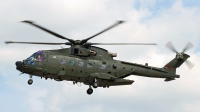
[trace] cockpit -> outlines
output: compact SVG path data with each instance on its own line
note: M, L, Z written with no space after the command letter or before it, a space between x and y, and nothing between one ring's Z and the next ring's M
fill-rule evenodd
M30 57L26 59L27 61L28 64L28 61L36 61L41 62L42 60L42 56L43 52L41 51L37 51L39 52L36 52L30 56Z

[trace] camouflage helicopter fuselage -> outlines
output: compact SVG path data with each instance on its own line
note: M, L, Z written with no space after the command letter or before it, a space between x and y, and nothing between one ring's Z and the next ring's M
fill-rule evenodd
M89 50L94 52L99 51L94 55L86 56L74 55L72 49L73 48L69 48L54 50L44 50L34 53L34 54L30 61L30 57L23 61L23 65L20 69L19 66L17 69L24 73L41 77L53 79L57 81L62 81L64 80L78 82L82 82L88 85L92 85L95 80L99 81L98 82L98 87L106 87L120 85L131 85L134 81L132 80L122 79L130 75L136 75L148 77L162 78L166 78L166 81L173 80L180 76L175 74L175 69L172 64L178 59L174 58L173 62L167 64L165 67L161 68L151 67L151 66L132 63L123 61L115 60L113 58L112 53L110 53L106 50L98 47L91 46ZM41 60L36 59L39 54L41 59ZM188 58L188 55L185 54L185 58Z

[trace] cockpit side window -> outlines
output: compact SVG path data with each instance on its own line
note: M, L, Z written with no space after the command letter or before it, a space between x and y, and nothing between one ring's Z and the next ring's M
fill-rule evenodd
M42 54L38 54L36 57L36 61L37 61L41 62L42 60Z

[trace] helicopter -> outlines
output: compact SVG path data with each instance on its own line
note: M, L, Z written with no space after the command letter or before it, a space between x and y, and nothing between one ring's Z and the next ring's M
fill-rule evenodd
M176 69L181 66L185 62L191 69L193 66L193 64L187 60L190 56L184 52L193 47L193 46L190 42L186 45L182 52L177 52L170 41L166 45L167 48L176 53L176 57L162 67L157 67L149 66L147 62L144 65L140 64L123 61L114 59L117 55L117 53L113 53L103 48L98 47L93 45L158 45L154 43L95 43L87 42L91 39L125 22L123 21L118 21L114 24L98 33L92 36L82 40L75 40L67 38L31 21L26 20L22 23L26 23L40 29L61 39L67 40L69 42L59 43L37 42L24 42L6 41L5 44L11 44L15 43L20 44L32 44L55 45L69 45L69 48L65 48L53 50L40 50L34 53L28 58L21 61L16 61L16 69L22 73L20 74L29 74L30 78L27 82L30 86L33 82L32 76L36 76L47 79L53 79L56 81L72 81L74 85L79 82L89 86L86 92L90 96L93 92L93 88L103 87L104 88L112 86L131 85L135 80L123 79L131 75L135 75L139 76L157 78L164 78L164 81L171 81L181 77L176 74Z

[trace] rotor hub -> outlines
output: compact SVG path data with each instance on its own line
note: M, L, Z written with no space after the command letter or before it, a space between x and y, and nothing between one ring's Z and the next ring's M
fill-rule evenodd
M75 45L80 45L81 41L82 40L75 40Z
M176 56L176 58L179 59L183 59L183 54L185 53L182 52L178 53L177 51Z

